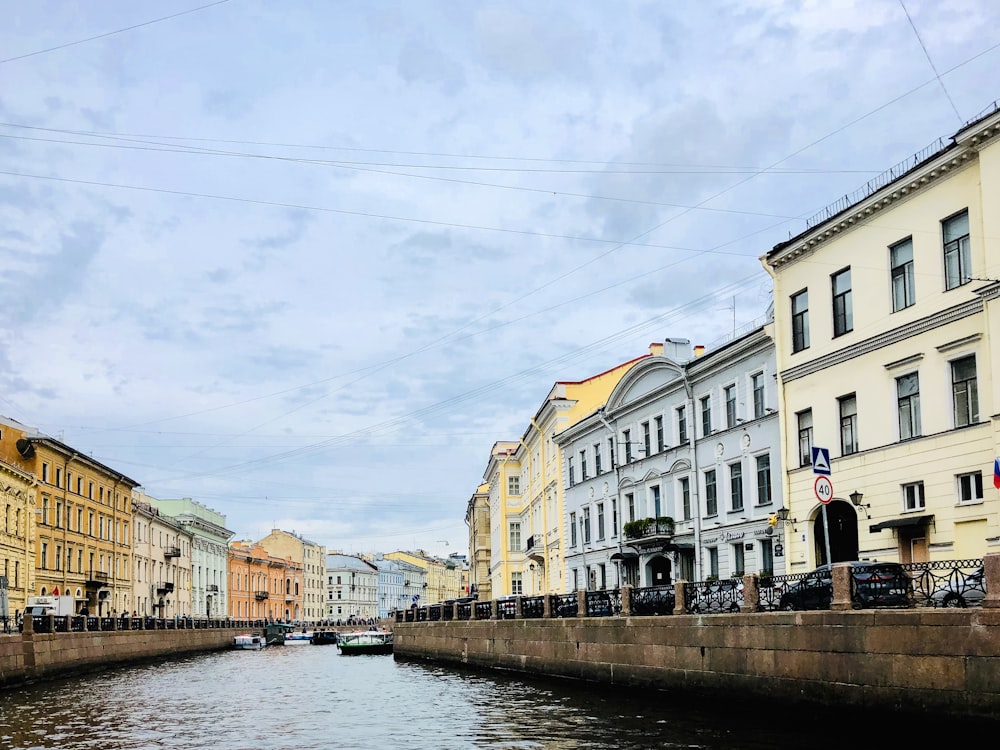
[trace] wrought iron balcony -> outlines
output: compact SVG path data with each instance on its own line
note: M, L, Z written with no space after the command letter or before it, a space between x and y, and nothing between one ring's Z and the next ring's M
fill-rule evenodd
M164 547L164 558L176 558L181 556L181 551L179 547L175 546Z
M91 570L87 576L87 584L93 586L103 586L107 585L109 578L109 574L102 571Z
M631 548L641 551L665 550L672 548L672 543L675 533L675 524L672 518L667 517L641 519L625 523L622 528L626 542Z
M170 593L174 591L174 582L158 582L156 585L156 591L159 593Z
M269 592L265 591L258 591L254 593L257 600L265 600L269 599Z
M206 591L209 592L219 592L219 586L215 584L210 584L206 586Z

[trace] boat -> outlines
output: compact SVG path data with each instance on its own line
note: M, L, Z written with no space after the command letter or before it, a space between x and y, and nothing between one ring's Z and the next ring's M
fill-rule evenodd
M308 631L304 630L288 632L285 635L285 645L305 645L310 644L313 635L312 631Z
M284 645L286 634L291 631L290 627L283 623L268 623L265 628L265 637L266 645Z
M242 634L234 636L233 642L233 648L239 650L260 650L266 645L264 636L257 634Z
M314 645L332 645L337 643L339 635L337 631L329 630L323 630L319 631L315 631L312 636L311 643Z
M386 630L369 630L344 633L339 634L337 642L341 655L382 654L393 654L393 632Z

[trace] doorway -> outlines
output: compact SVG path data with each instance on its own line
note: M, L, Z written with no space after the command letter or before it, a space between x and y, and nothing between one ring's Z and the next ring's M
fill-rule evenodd
M669 559L661 555L651 559L647 565L647 570L649 577L648 585L653 586L666 586L671 584L671 574L672 566Z
M857 560L859 548L858 535L857 514L851 504L835 498L826 507L826 514L829 519L830 529L830 554L834 563ZM813 523L816 559L822 564L829 562L826 558L826 537L823 519L824 515L821 508L816 511L816 515Z

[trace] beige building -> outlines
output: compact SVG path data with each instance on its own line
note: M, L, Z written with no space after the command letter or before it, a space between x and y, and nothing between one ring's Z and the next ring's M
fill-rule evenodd
M419 550L415 552L399 551L385 554L384 558L405 562L425 572L423 591L420 595L420 602L433 604L460 597L465 595L462 580L462 564L451 558L444 560L426 555L423 551Z
M325 565L326 551L325 547L302 537L296 534L276 529L257 543L268 552L278 557L289 558L302 567L303 577L302 612L300 619L306 622L314 622L324 619Z
M789 572L802 572L827 559L825 527L813 467L813 448L829 450L833 500L826 506L832 560L871 559L909 561L972 558L1000 549L1000 517L991 475L998 444L1000 316L1000 113L995 110L957 132L948 145L935 144L810 221L808 230L767 253L761 260L774 280L775 326L785 490L791 520L785 526Z
M36 501L35 480L32 475L0 460L0 499L4 512L4 523L0 530L0 556L3 566L0 581L0 617L7 616L12 617L18 612L23 610L26 604L26 598L33 590L34 546Z
M484 600L492 600L492 589L490 583L490 530L489 485L484 483L479 486L468 502L465 520L469 530L469 545L468 594L477 595Z
M155 499L136 489L132 497L133 551L133 611L138 615L165 618L177 616L192 616L192 563L193 533L174 519L162 513L155 505Z

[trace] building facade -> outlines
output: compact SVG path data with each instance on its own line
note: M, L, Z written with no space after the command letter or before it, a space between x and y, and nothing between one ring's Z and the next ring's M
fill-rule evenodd
M78 612L85 606L95 615L131 611L133 603L131 576L131 493L138 483L121 473L91 458L56 439L42 435L35 430L8 418L0 418L0 459L35 477L37 482L37 509L34 585L29 595L69 595L75 598Z
M303 583L301 620L305 622L317 622L325 618L324 593L326 589L325 580L325 547L293 533L276 529L259 541L260 545L271 554L280 557L287 557L302 566L302 577Z
M162 513L172 518L191 534L192 543L191 558L191 610L194 617L216 618L225 616L229 613L228 594L228 543L233 534L226 526L226 516L190 498L161 500L147 496L146 501Z
M565 458L567 590L615 588L623 584L645 587L671 584L677 581L735 577L750 572L784 574L784 548L775 535L776 512L781 506L778 459L780 442L773 344L763 327L693 360L689 341L668 339L661 354L644 359L629 370L608 398L606 405L555 437Z
M402 565L399 561L387 559L379 555L373 562L378 571L377 590L377 615L380 619L389 617L392 612L406 608L408 604L404 590L404 573Z
M134 490L132 499L133 599L133 612L138 615L159 617L192 616L192 554L194 537L190 529L164 514L151 502L152 498L138 490Z
M0 617L13 617L15 613L22 612L26 604L26 599L34 590L33 582L34 568L36 491L34 476L0 460L0 499L5 515L3 525L0 529L0 556L3 566L0 581Z
M827 560L898 560L903 562L978 557L1000 546L1000 517L995 489L989 488L994 456L998 455L998 335L1000 328L1000 131L1000 113L995 110L958 131L947 146L936 144L869 184L869 188L812 219L807 230L761 257L774 282L776 350L784 441L785 484L790 513L787 535L791 573L806 570ZM828 453L833 493L825 512L814 491L814 448L824 463Z
M270 554L261 544L247 540L236 540L229 543L229 595L230 616L237 618L267 619L273 621L300 622L302 616L303 564L290 558Z
M480 596L484 600L492 600L492 588L490 582L490 510L489 502L490 486L485 483L479 486L468 502L465 519L469 532L469 552L468 595Z
M377 594L378 590L379 570L375 564L356 556L337 553L328 553L326 559L326 620L350 623L372 619L379 617Z

